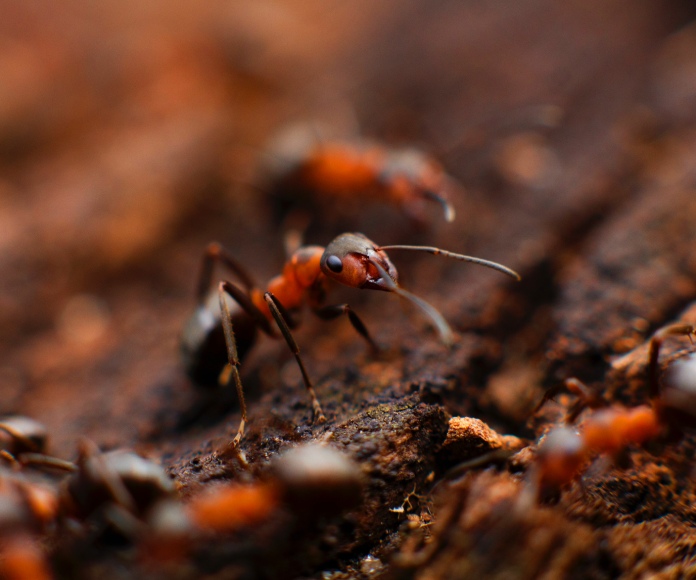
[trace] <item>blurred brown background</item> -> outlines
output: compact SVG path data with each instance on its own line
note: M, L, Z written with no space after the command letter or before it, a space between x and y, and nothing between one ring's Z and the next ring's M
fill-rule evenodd
M632 0L477 2L473 1L237 2L3 2L0 6L0 412L31 414L51 427L57 453L70 457L80 433L107 447L139 445L158 457L175 440L192 448L218 430L166 432L197 397L178 364L177 337L190 309L201 252L210 239L222 242L262 280L279 272L283 262L282 235L271 219L272 209L257 184L257 169L269 137L289 123L311 121L328 125L346 136L365 135L391 145L415 144L436 155L466 191L454 200L459 219L449 226L433 215L430 231L412 233L415 240L498 260L521 271L526 280L516 288L492 274L427 258L405 260L404 281L442 310L455 327L478 344L460 358L485 357L496 377L478 376L488 398L479 404L509 430L523 423L512 399L570 372L596 377L605 369L605 356L625 352L696 297L694 242L696 39L691 2ZM297 335L319 384L334 366L354 364L364 350L347 327L312 322ZM416 334L424 349L439 349L419 318L408 318L397 308L383 314L382 297L354 297L380 341L395 343L402 334ZM395 214L384 223L360 222L382 243L408 240L408 224ZM287 359L282 344L263 343L252 367ZM325 244L339 232L326 229L308 241ZM422 371L443 376L462 370L449 368Z

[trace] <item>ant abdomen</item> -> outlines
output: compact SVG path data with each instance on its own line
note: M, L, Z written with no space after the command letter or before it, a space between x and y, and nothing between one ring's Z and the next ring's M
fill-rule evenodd
M205 302L197 306L185 325L180 344L182 360L188 376L197 385L203 387L216 387L219 383L219 377L228 359L226 342L221 319L218 292L211 292ZM237 342L238 355L241 361L256 342L257 331L256 323L247 315L237 303L228 297L226 297L233 319L234 331Z

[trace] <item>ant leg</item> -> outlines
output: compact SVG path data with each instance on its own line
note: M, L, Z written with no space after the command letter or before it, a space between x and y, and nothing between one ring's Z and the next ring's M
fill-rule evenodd
M5 450L0 450L0 458L5 461L9 464L14 468L19 468L19 463L15 456Z
M560 394L565 384L558 384L546 390L542 398L532 411L530 418L537 414L541 409L549 400L553 400L558 394Z
M228 361L220 376L220 384L227 385L233 380L240 404L241 418L237 433L230 446L235 449L239 444L244 433L245 426L248 421L247 409L239 370L240 364L230 311L226 296L227 295L237 302L240 306L254 321L257 326L267 334L273 336L274 334L271 324L264 314L256 307L247 293L228 281L221 281L218 286L219 301L222 314L221 318L228 356Z
M326 420L308 374L300 356L300 350L281 311L282 306L274 295L269 292L265 292L264 298L286 342L294 355L302 374L304 382L311 400L315 421L322 423Z
M298 326L298 322L293 318L281 302L278 300L271 294L273 297L275 302L274 303L278 310L282 318L287 325L289 329L294 329Z
M689 336L690 340L692 336L696 333L694 326L686 324L676 323L664 327L655 332L650 341L649 350L649 364L648 368L649 384L649 391L651 399L657 399L659 396L659 366L658 362L660 349L665 340L670 336L681 335Z
M218 291L220 296L225 293L235 300L246 313L253 319L255 324L264 332L270 336L275 336L271 324L264 313L258 309L251 299L248 293L231 283L223 280L218 284ZM224 309L221 297L221 309L223 313L230 313L225 300Z
M229 384L231 378L234 381L240 405L241 415L240 422L237 433L232 443L233 448L238 446L244 433L245 425L248 419L247 415L247 411L241 378L239 372L240 363L233 331L231 314L226 300L225 295L229 288L236 289L233 285L222 281L219 285L219 294L220 306L222 314L221 318L228 356L228 362L221 376L226 376L225 384Z
M77 461L79 469L83 469L88 476L98 478L104 484L115 503L132 512L135 512L135 501L122 480L110 465L104 460L100 451L96 444L87 438L82 438L78 444L78 457ZM92 463L86 470L85 465L88 460Z
M198 303L202 304L205 300L208 294L213 274L213 269L215 262L221 262L224 266L238 277L245 288L248 291L257 286L253 278L248 272L245 267L235 260L230 253L217 242L211 242L207 247L203 256L196 295Z
M578 399L568 412L565 419L566 424L570 424L574 422L581 413L587 408L595 409L607 406L606 402L597 392L592 390L583 382L576 378L570 378L563 381L567 390L578 397Z
M38 453L22 453L17 460L22 466L28 466L47 467L69 472L73 472L77 470L77 466L72 462L58 458Z
M368 343L374 352L378 352L381 350L370 335L365 325L355 312L351 308L348 304L343 304L339 305L333 305L315 309L313 311L321 320L332 320L342 315L347 315L353 327Z
M606 406L605 402L597 393L593 392L590 388L577 378L569 378L562 383L547 390L541 400L532 411L532 416L536 414L543 406L547 401L552 399L559 394L565 389L572 394L576 395L578 399L568 411L565 417L565 423L569 424L574 422L583 410L588 407L595 408Z
M19 430L10 426L10 425L3 423L0 426L0 430L5 432L8 434L19 443L26 449L34 452L38 452L40 447L32 438L27 436Z

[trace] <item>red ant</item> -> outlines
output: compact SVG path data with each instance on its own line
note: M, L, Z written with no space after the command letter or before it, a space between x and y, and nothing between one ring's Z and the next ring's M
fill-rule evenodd
M313 205L324 201L331 204L342 201L363 204L377 199L401 207L413 221L422 223L423 201L433 201L441 205L446 221L453 222L456 213L448 199L450 192L456 188L454 180L446 174L442 166L430 156L414 148L390 149L366 140L323 140L311 129L300 127L285 133L276 139L267 155L268 161L262 170L272 196L277 199L282 211L301 205Z
M607 454L615 456L629 445L641 445L662 435L681 432L696 425L696 353L689 353L671 362L665 373L660 374L659 361L659 352L665 340L671 336L692 336L695 332L694 326L683 324L672 324L658 330L649 342L648 382L651 404L627 408L618 405L608 406L606 402L576 379L569 379L564 383L569 390L580 397L579 403L566 415L566 422L574 420L586 406L598 409L585 419L580 434L568 427L559 427L552 430L545 436L538 448L536 470L539 483L542 488L557 488L572 481L594 454ZM545 395L538 408L554 395L558 389L552 389Z
M210 244L204 256L198 291L198 306L187 325L182 338L182 350L189 375L197 382L210 382L216 376L221 384L235 383L242 415L238 431L232 444L235 448L241 439L248 418L239 371L240 361L255 342L257 328L270 336L277 336L272 325L274 321L295 357L312 404L315 419L322 423L325 419L313 387L300 356L300 350L290 330L298 325L292 316L305 302L320 319L330 320L346 314L355 329L374 350L378 349L363 323L348 304L323 306L331 280L353 288L392 292L411 301L430 318L445 344L453 342L453 332L440 313L428 303L400 287L397 282L397 272L385 250L402 250L421 251L482 265L520 279L516 272L500 264L431 247L399 245L379 246L360 233L347 233L336 237L327 247L305 246L296 250L284 266L282 274L272 279L263 292L241 265L218 244ZM221 281L215 292L208 292L215 261L219 261L239 278L242 287L227 281ZM223 372L219 372L226 360Z

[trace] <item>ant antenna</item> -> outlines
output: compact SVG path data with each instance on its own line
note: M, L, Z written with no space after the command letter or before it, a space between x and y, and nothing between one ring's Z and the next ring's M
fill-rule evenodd
M429 246L393 245L375 247L376 250L406 250L426 252L435 255L440 255L457 260L474 263L485 267L493 269L512 277L519 281L521 280L521 276L513 270L499 263L479 258L455 253L438 248Z
M425 190L422 192L422 196L427 199L435 201L441 204L444 211L444 216L446 221L450 223L454 221L455 217L455 212L454 208L449 201L439 194L434 191L430 190Z
M371 259L369 260L376 268L385 282L389 290L410 301L414 304L430 319L440 335L441 341L447 346L451 346L454 340L454 335L450 327L438 310L424 300L400 287L379 263Z

